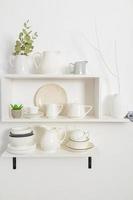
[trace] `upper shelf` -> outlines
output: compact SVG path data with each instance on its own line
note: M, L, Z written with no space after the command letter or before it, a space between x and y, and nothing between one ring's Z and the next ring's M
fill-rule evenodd
M110 116L103 116L100 118L98 118L91 116L87 117L86 117L82 119L75 118L59 117L56 119L50 119L43 117L45 118L35 119L28 119L24 118L18 119L10 119L12 118L6 119L2 119L2 122L15 123L27 123L25 122L30 123L125 123L129 122L129 120L124 118L114 118Z
M3 78L12 79L92 79L101 78L97 76L84 75L81 75L67 74L51 75L53 74L33 74L27 75L11 74L7 74L3 76Z

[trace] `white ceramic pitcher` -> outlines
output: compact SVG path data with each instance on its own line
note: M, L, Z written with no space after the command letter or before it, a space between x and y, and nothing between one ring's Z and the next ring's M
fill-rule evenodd
M62 144L66 137L66 130L64 130L60 128L52 127L53 128L49 127L41 126L40 128L43 130L41 139L40 144L41 147L44 151L53 153L57 151L60 147L61 143Z
M65 62L63 54L59 51L45 51L41 53L38 52L34 54L34 64L36 68L36 69L38 72L39 73L46 74L44 73L51 74L62 74L64 71L65 66Z

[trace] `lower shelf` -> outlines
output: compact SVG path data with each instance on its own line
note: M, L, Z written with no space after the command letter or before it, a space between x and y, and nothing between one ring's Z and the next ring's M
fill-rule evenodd
M81 152L73 152L61 149L55 153L47 153L43 151L38 149L34 152L29 154L25 154L21 155L8 153L9 152L5 151L2 153L2 157L9 158L15 157L22 158L74 158L78 157L80 158L84 157L86 158L90 156L94 156L97 150L95 146L94 148L87 150L89 151Z

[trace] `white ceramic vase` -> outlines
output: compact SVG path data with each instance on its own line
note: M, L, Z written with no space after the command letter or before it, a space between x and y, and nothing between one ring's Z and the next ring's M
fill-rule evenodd
M17 56L12 55L10 58L10 64L13 69L14 70L16 74L28 74L33 73L34 69L33 68L33 60L32 56L20 55L15 55Z
M124 118L128 111L126 103L125 103L123 98L121 94L114 94L112 97L112 116L118 118Z

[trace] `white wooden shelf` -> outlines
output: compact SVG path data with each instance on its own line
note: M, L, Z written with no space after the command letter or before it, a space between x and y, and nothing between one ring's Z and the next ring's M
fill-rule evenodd
M37 149L35 152L27 154L20 155L16 154L9 153L5 150L2 154L2 157L6 158L10 158L14 157L19 158L86 158L90 156L94 156L95 155L97 150L96 147L93 148L83 152L73 152L61 149L55 153L47 153L41 150Z
M89 123L94 122L99 123L103 122L101 123L125 123L129 122L129 120L124 118L114 118L109 116L105 116L100 118L91 117L87 117L82 119L74 118L58 117L60 118L54 119L43 118L37 119L28 119L24 118L18 119L3 119L2 122L17 123L27 123L25 122L36 123L34 122L39 123Z
M12 79L89 79L87 78L92 79L100 78L99 76L83 75L66 74L55 75L47 74L46 75L44 74L45 75L40 74L24 75L11 74L7 74L3 76L3 78Z

